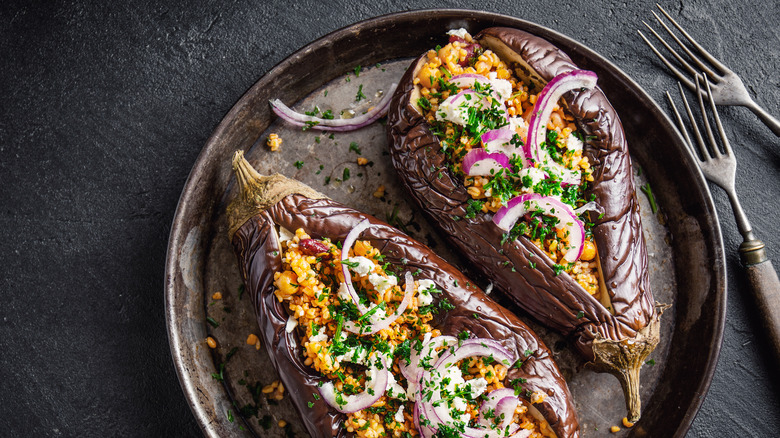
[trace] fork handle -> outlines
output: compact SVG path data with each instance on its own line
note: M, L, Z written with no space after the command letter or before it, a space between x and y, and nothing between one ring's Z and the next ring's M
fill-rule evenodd
M755 302L758 308L763 328L765 330L772 349L775 365L780 365L780 281L776 272L770 260L766 260L756 264L746 264L745 268Z
M767 112L760 106L751 99L750 103L746 107L759 117L765 125L766 125L774 132L776 136L780 136L780 121Z

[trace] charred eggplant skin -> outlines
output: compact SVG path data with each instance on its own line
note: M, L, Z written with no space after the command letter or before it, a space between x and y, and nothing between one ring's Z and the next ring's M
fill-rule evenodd
M313 437L342 437L348 434L341 425L345 417L316 397L322 378L312 369L303 364L302 347L296 332L286 333L287 312L274 295L273 275L281 266L281 249L278 242L276 225L291 230L302 228L314 238L328 237L336 241L343 240L351 229L365 218L373 225L359 237L368 240L385 255L385 261L418 273L415 278L433 280L443 291L441 296L447 298L455 308L439 314L431 324L444 334L456 336L464 330L475 336L497 340L522 360L522 364L508 370L507 379L526 379L522 389L532 392L540 391L547 395L542 402L534 405L549 423L558 437L579 437L578 425L569 390L547 347L526 325L510 312L494 302L453 267L426 247L379 220L328 199L314 199L298 194L290 194L260 211L234 230L232 242L247 290L252 298L264 345L307 429ZM520 397L528 401L524 392Z
M471 219L466 218L466 204L470 197L459 177L448 171L441 145L416 105L416 87L413 82L417 69L425 59L424 55L413 62L400 82L390 106L388 116L388 140L392 162L407 190L433 223L440 227L451 243L515 302L542 323L570 337L586 359L597 364L603 360L594 345L601 342L648 339L648 355L657 343L658 312L653 299L648 279L646 250L633 179L631 160L620 119L600 88L569 92L562 98L587 139L584 152L594 167L594 180L586 191L586 199L593 195L605 213L594 221L593 233L599 251L602 276L612 307L607 308L589 294L567 274L555 275L551 260L525 237L502 243L504 233L492 221L492 215L482 213ZM567 55L545 40L518 29L506 28L488 28L473 37L485 48L494 51L511 67L522 70L537 85L542 86L556 76L578 68Z

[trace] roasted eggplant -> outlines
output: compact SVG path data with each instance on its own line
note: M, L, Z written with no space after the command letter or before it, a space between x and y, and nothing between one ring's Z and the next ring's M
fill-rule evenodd
M577 420L568 388L545 345L522 321L492 300L454 268L429 249L381 221L330 200L302 184L279 175L260 176L238 151L232 161L240 192L228 207L229 233L245 285L253 301L262 341L307 430L314 437L372 436L368 428L376 433L401 431L422 436L465 436L479 431L479 436L540 436L579 437ZM521 415L539 429L535 435L516 422ZM466 379L447 391L442 385L454 385L459 376ZM443 381L434 374L453 371ZM468 409L473 409L472 419L462 417ZM481 372L483 379L475 378L474 372ZM416 385L418 391L403 387Z
M404 74L390 104L387 127L390 156L404 186L419 206L465 257L504 293L539 322L570 337L579 352L595 369L612 373L620 380L626 399L629 420L635 421L640 417L639 369L659 342L659 319L662 309L654 302L648 279L646 250L632 172L632 165L620 119L596 83L595 73L579 70L567 55L544 39L513 28L487 28L472 38L465 31L451 32L450 43L420 56ZM585 277L580 268L592 271Z

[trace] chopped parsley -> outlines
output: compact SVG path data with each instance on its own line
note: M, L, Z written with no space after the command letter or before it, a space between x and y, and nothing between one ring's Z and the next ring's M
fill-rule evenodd
M366 99L366 95L363 92L363 85L361 84L356 95L355 101L358 102L364 99Z

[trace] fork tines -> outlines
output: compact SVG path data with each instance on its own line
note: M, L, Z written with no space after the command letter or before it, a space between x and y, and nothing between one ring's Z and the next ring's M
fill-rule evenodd
M698 52L698 56L691 51L684 42L680 40L661 18L653 10L652 13L658 22L666 31L687 56L698 68L694 68L691 64L664 40L647 22L642 22L690 75L685 75L658 50L641 31L637 31L649 47L674 74L678 80L692 90L697 87L688 76L694 76L703 71L713 80L731 71L707 51L690 36L660 5L656 4L659 10L686 39L693 48ZM699 58L702 58L722 73L717 73Z
M671 105L681 132L685 139L691 153L706 162L713 158L717 159L724 155L732 155L731 147L720 120L715 103L712 96L709 80L702 72L695 75L695 87L703 122L709 143L705 142L694 118L686 97L681 85L678 82L678 87L695 137L699 152L692 142L681 116L668 92L666 93ZM723 155L721 152L707 116L707 110L701 94L707 96L716 126L723 145ZM700 82L704 80L705 93L702 92Z

